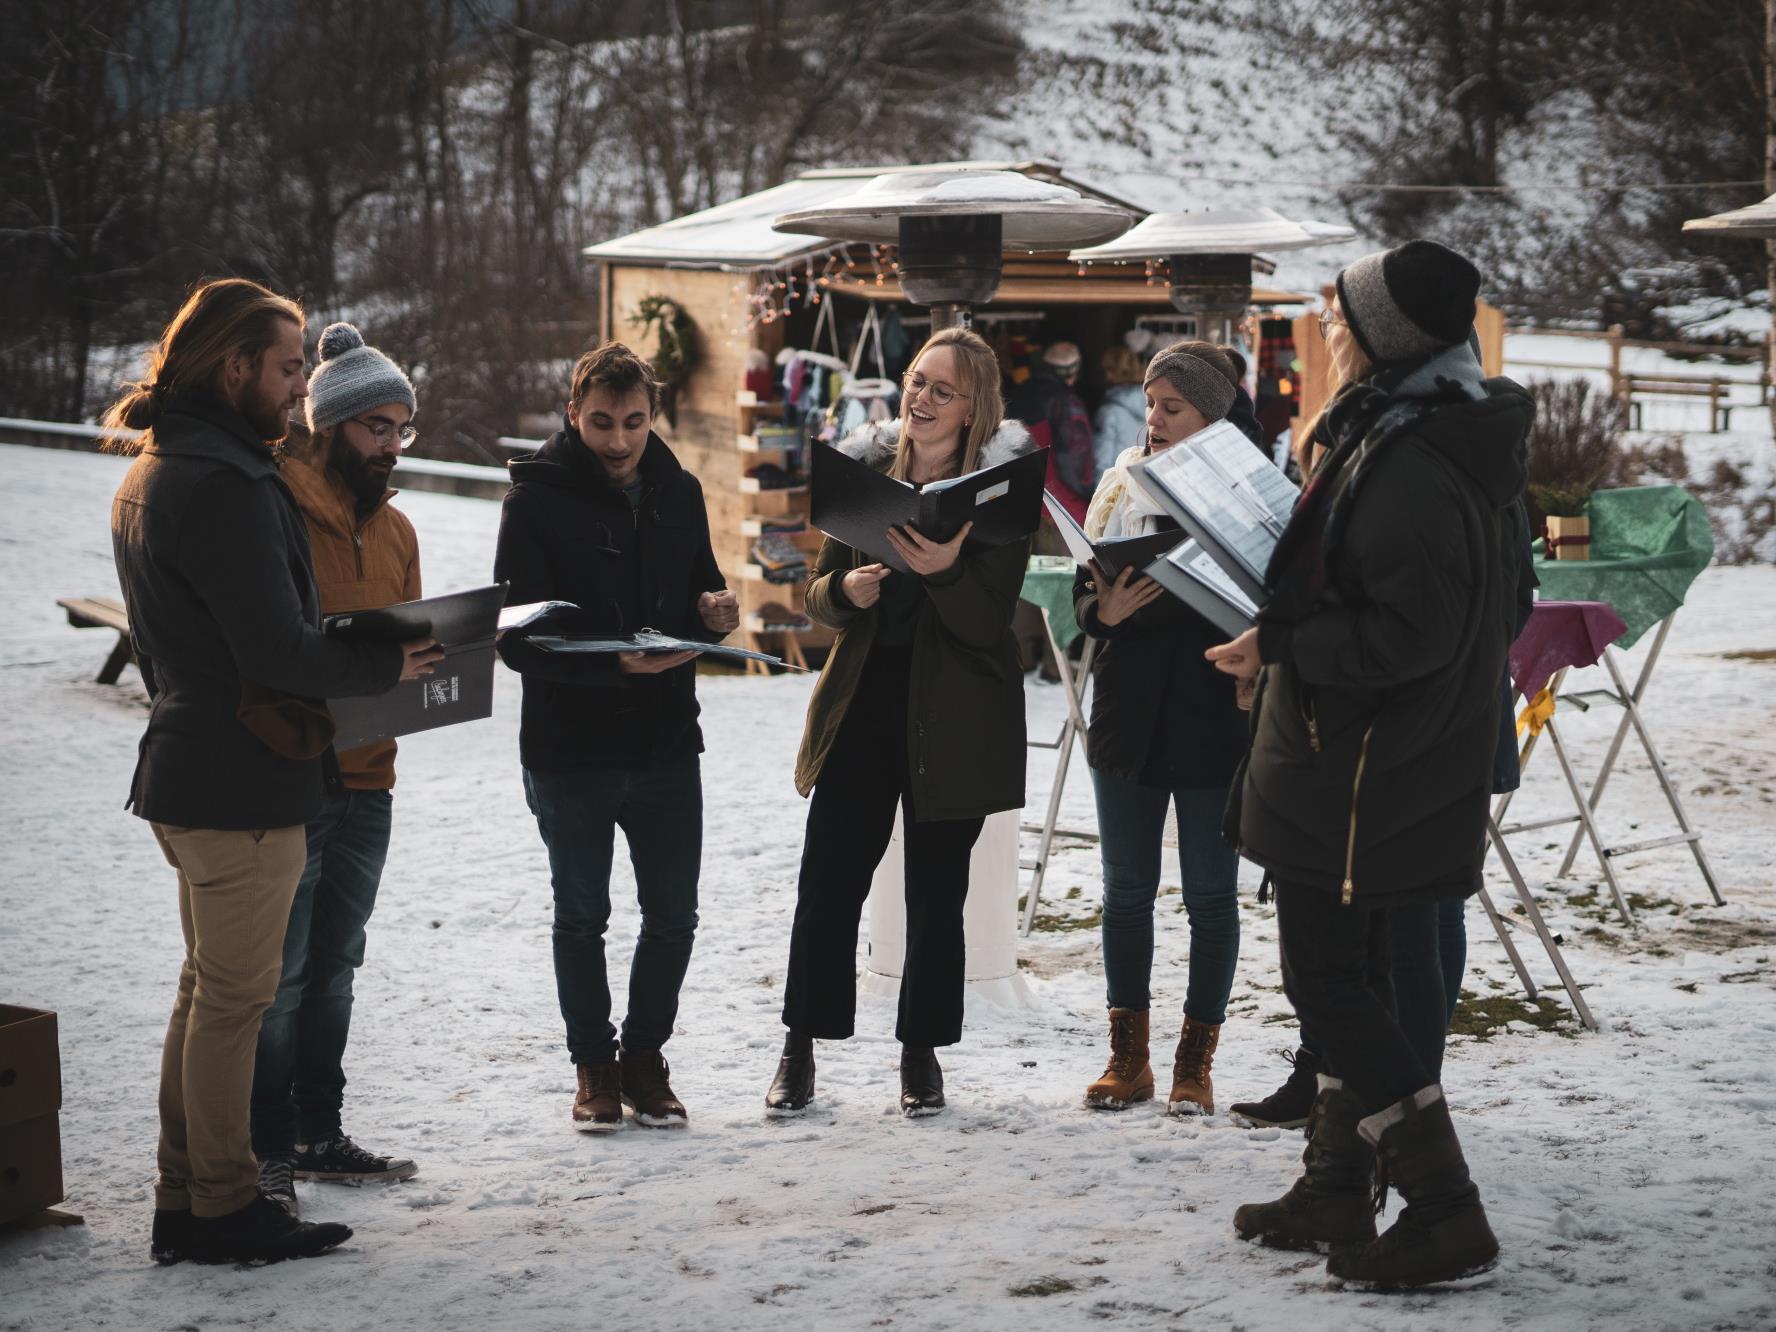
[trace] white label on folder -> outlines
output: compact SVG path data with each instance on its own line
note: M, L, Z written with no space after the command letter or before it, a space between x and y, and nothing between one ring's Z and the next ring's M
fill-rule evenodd
M459 677L453 675L446 680L435 680L426 682L426 687L422 695L424 709L443 707L459 701Z
M1012 482L1008 479L978 493L975 502L977 507L988 502L1004 496L1009 493Z

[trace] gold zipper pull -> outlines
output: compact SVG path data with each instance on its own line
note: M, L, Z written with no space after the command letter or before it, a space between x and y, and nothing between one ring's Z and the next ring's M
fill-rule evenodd
M1354 887L1352 879L1347 877L1343 881L1341 895L1341 905L1348 906L1351 904L1353 895Z
M1321 749L1317 725L1317 719L1310 717L1307 723L1308 736L1311 750L1319 753Z

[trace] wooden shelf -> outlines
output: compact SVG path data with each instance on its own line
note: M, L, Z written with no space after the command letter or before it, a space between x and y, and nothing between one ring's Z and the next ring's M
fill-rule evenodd
M755 538L768 534L781 535L792 538L805 536L814 531L804 519L800 528L787 530L783 529L767 529L765 523L776 521L791 515L749 515L741 520L739 527L740 534L745 537Z
M800 438L774 443L764 442L756 433L748 434L744 433L737 436L736 447L742 453L779 455L791 452L799 452L805 445L805 441Z
M805 484L787 487L764 487L757 478L742 476L738 482L739 492L746 494L803 495L808 493L810 487Z
M773 587L782 589L785 599L794 595L792 589L799 589L805 576L805 571L792 581L774 583L765 577L767 570L755 561L745 561L740 566L740 578L746 581L766 584Z

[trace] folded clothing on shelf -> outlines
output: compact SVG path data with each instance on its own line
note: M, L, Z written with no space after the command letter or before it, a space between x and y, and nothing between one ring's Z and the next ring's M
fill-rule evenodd
M800 483L786 468L774 463L761 463L747 470L745 474L748 478L758 481L761 489L768 490L790 488Z
M807 564L806 555L786 537L780 534L766 534L753 543L752 552L754 560L762 567L766 581L776 583L798 582L805 574Z
M807 615L773 601L764 603L755 612L764 630L770 631L801 630L810 627L811 621Z

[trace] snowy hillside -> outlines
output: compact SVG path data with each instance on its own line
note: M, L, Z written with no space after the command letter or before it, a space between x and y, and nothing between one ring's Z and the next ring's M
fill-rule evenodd
M1635 855L1621 866L1645 924L1637 936L1616 922L1588 878L1540 891L1603 1030L1581 1034L1559 995L1525 1006L1482 916L1472 912L1468 1007L1445 1072L1469 1156L1505 1250L1500 1268L1473 1291L1384 1298L1330 1291L1318 1260L1239 1245L1228 1221L1236 1203L1278 1194L1296 1172L1298 1135L1079 1108L1080 1091L1103 1065L1095 850L1066 850L1049 878L1044 928L1019 949L1034 1006L1010 1012L971 1002L964 1043L945 1057L953 1109L924 1122L897 1117L891 1003L865 998L856 1041L820 1048L820 1109L802 1121L767 1121L761 1107L780 1035L777 1019L804 808L789 779L809 678L705 678L707 820L702 924L670 1059L693 1123L687 1133L582 1138L567 1127L573 1072L562 1049L550 965L547 863L518 786L516 678L501 674L495 718L404 742L393 848L358 990L346 1125L369 1144L417 1157L419 1178L394 1188L300 1187L307 1216L350 1222L357 1237L334 1257L258 1270L154 1267L147 1258L158 1049L180 954L173 881L145 826L121 808L145 709L134 670L114 689L91 684L110 636L68 627L54 598L115 590L106 519L121 460L0 447L0 662L9 704L0 717L0 998L60 1012L68 1207L86 1215L84 1228L0 1236L0 1330L91 1328L853 1328L1302 1327L1755 1328L1776 1324L1768 1182L1776 1173L1776 896L1768 845L1776 784L1776 568L1711 568L1697 583L1648 700L1649 715L1730 901L1714 909L1681 850ZM1270 1090L1286 1069L1274 1052L1294 1043L1276 973L1274 917L1247 888L1239 976L1214 1075L1223 1101ZM488 571L498 509L488 501L408 493L433 589L475 584ZM1664 828L1649 772L1629 763L1604 804L1617 827ZM1184 921L1162 905L1155 1005L1173 1013L1183 998ZM631 878L619 857L611 951L620 976L636 925ZM1058 689L1029 686L1031 733L1051 733L1063 710ZM1594 763L1611 718L1572 715L1571 742ZM1062 826L1090 819L1089 787L1076 766ZM1527 837L1520 848L1533 882L1551 872L1557 852ZM1553 765L1541 761L1522 802L1559 798ZM1050 756L1032 751L1031 805L1046 794Z

